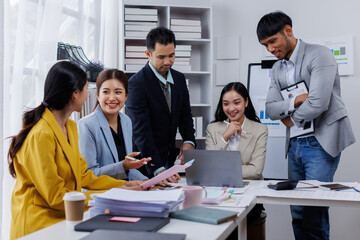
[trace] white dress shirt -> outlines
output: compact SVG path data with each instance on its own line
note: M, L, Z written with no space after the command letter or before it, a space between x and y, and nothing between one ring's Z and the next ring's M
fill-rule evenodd
M226 143L223 137L222 139L227 145L227 149L225 150L232 151L238 151L238 147L240 142L241 134L242 133L235 133L235 135L231 136ZM243 128L244 124L246 118L245 117L241 127L241 128L243 132ZM227 119L227 121L224 121L225 123L230 124Z

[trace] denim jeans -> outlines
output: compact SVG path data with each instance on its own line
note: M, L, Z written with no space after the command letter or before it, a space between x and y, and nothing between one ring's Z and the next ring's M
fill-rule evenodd
M301 138L295 138L291 139L288 154L288 168L289 180L317 180L325 182L332 182L336 170L340 159L340 154L335 157L330 156L321 146L314 136ZM329 239L329 222L328 207L298 206L290 206L293 221L292 222L294 234L297 240L314 239Z

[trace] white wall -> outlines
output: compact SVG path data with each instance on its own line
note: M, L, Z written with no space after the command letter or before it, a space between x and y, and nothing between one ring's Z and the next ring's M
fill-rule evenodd
M213 0L213 38L223 35L240 34L240 74L230 81L240 81L246 85L247 79L247 68L249 63L260 62L264 57L263 47L258 42L256 34L256 27L259 20L266 13L277 10L281 10L288 14L293 20L293 29L295 37L305 39L350 35L354 35L354 75L341 78L342 94L353 128L357 142L343 151L339 167L335 176L335 181L355 181L360 182L360 126L355 119L360 119L360 93L360 72L358 67L360 63L360 54L358 46L360 46L360 2L356 0L341 1L337 0L304 0L300 1L278 0L255 0L251 1L239 0ZM331 226L331 239L358 239L360 234L360 209L348 208L331 208L330 212ZM293 239L290 214L287 206L273 206L267 205L266 210L268 214L267 225L267 239L286 240ZM214 86L213 97L213 103L215 107L222 87ZM216 58L216 48L214 54Z

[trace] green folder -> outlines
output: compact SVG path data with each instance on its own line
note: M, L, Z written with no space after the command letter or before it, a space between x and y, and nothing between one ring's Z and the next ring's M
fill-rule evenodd
M238 216L238 212L231 211L213 208L209 208L197 206L193 206L193 207L188 208L178 211L171 213L170 217L184 220L193 221L212 224L219 224L228 221L236 219Z

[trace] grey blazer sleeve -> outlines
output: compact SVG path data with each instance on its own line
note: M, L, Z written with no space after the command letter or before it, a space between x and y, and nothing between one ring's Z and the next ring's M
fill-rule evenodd
M141 172L136 169L129 169L128 177L129 181L136 180L145 180L149 178L145 176L144 176Z
M286 99L284 100L281 93L281 88L278 79L279 75L279 71L281 66L281 64L279 60L278 62L276 62L272 70L272 75L271 82L267 96L266 103L266 112L270 119L273 120L279 120L284 118L290 115L291 113L287 110L289 110L290 103L290 99Z
M80 152L86 161L88 165L88 169L92 170L96 176L107 175L117 179L123 179L127 178L122 162L112 163L107 165L101 166L101 160L99 158L97 150L99 146L97 146L97 141L99 141L98 145L99 144L105 144L105 139L96 139L94 133L91 129L90 125L85 121L80 120L78 124L79 140L79 148ZM99 142L103 141L103 143Z
M310 73L309 95L306 101L297 108L292 115L292 118L296 125L303 126L304 123L314 119L321 115L324 111L328 110L333 89L337 73L337 64L329 49L322 47L318 47L316 51L306 51L310 54L306 57L310 59L306 61L309 63L305 66Z

